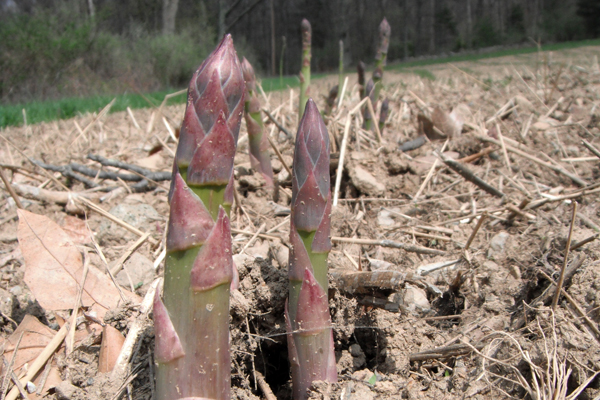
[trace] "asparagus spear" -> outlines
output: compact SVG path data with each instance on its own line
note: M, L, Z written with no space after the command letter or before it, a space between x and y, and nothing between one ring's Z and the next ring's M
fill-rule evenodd
M241 65L243 75L246 85L246 90L244 114L248 133L249 143L249 153L252 168L261 173L266 181L267 187L273 187L273 173L269 151L270 145L264 132L263 123L260 107L260 103L256 94L256 83L254 71L252 66L248 60L244 58Z
M380 92L383 86L382 80L383 74L383 70L386 64L389 45L389 41L391 34L391 28L385 16L379 26L379 45L376 56L376 69L374 70L372 78L374 83L374 88L371 100L373 105L374 110L376 110Z
M311 44L312 30L310 22L306 19L303 19L301 23L302 43L302 62L301 71L299 76L300 82L299 116L303 115L309 95L308 94L311 76L311 70L310 66L311 60Z
M307 399L306 391L313 381L322 380L333 382L337 381L333 340L327 295L328 282L327 273L327 257L331 248L330 229L331 198L329 168L329 137L324 123L314 102L309 99L297 133L294 157L292 183L292 207L290 235L291 246L289 268L290 291L286 311L286 319L288 331L288 350L291 364L294 399Z
M377 51L376 60L376 67L383 68L385 67L387 58L387 54L389 46L389 42L391 34L391 28L385 16L379 26L379 46Z
M379 127L380 132L383 132L387 118L388 118L389 110L389 99L385 98L382 103L381 106L380 110Z
M365 93L365 69L366 67L363 61L359 61L357 65L358 83L359 85L360 95L361 101L366 96Z
M193 75L188 92L188 101L176 154L170 196L170 212L167 237L167 252L164 283L164 298L156 297L154 302L156 360L158 364L156 400L171 400L184 398L205 399L230 399L229 308L229 289L234 275L231 248L230 227L226 209L230 208L233 196L233 162L244 103L244 82L231 37L227 35Z

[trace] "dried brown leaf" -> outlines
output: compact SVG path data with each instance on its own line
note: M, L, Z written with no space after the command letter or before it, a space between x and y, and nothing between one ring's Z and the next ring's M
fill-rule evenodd
M83 263L81 254L67 233L63 230L53 221L46 217L23 210L18 210L19 220L17 235L26 266L24 280L42 307L48 310L61 310L70 309L74 307L78 291L83 275ZM97 306L98 317L102 318L106 311L116 307L121 300L120 293L107 275L90 266L82 297L82 303L84 307ZM138 297L124 290L124 295L132 300L137 301Z
M109 325L104 325L102 339L99 357L98 371L101 373L106 373L112 371L116 363L124 342L126 338L116 329Z

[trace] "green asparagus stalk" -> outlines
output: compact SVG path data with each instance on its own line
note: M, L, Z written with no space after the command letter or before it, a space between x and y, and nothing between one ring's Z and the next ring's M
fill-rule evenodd
M391 28L385 16L379 26L379 46L377 51L376 60L376 67L383 68L385 67L387 59L387 55L389 46L389 42L391 34Z
M338 91L340 95L343 89L344 79L344 45L343 40L339 40L339 68L338 87Z
M361 100L366 96L365 91L365 69L366 67L363 61L359 61L357 65L358 83L360 92L360 96Z
M371 98L374 110L376 107L380 92L383 86L382 80L383 76L383 70L386 64L390 38L391 34L391 28L385 17L379 25L379 45L376 56L376 69L374 70L372 78L374 83L373 95Z
M156 400L193 399L230 399L229 309L229 291L234 272L231 250L231 237L229 220L226 209L230 208L233 196L233 163L244 104L244 80L231 37L227 34L215 50L202 64L193 76L188 91L188 101L176 154L170 194L170 212L166 245L167 249L164 283L164 299L156 295L154 305L155 331L155 358L158 362Z
M252 66L246 58L243 58L241 66L243 75L246 85L246 90L244 114L248 133L249 143L249 150L250 160L252 168L261 173L265 180L267 187L273 187L273 171L269 151L270 145L264 131L263 122L261 112L260 103L256 94L256 84L254 71Z
M388 98L385 98L381 104L379 122L379 128L380 132L383 132L387 118L388 118L389 110L389 102Z
M365 97L369 97L374 109L376 108L375 88L374 79L369 79L365 88ZM375 117L371 115L369 108L365 105L362 110L363 112L363 128L366 130L370 130L372 127L372 119Z
M326 99L326 107L324 113L324 115L330 115L335 105L336 99L338 95L339 90L341 90L338 85L331 87L328 96Z
M324 123L314 102L309 99L297 133L294 157L292 180L292 208L290 234L291 251L289 265L289 298L286 307L286 320L288 332L288 349L292 371L293 393L294 400L302 400L307 398L307 390L313 381L322 380L333 382L337 381L333 340L328 304L327 256L331 248L330 229L331 198L329 168L329 137Z
M311 76L311 70L310 66L311 60L311 44L312 30L310 22L306 19L303 19L301 23L302 43L302 62L301 71L299 76L300 82L299 116L304 115L305 106L309 97L309 91Z

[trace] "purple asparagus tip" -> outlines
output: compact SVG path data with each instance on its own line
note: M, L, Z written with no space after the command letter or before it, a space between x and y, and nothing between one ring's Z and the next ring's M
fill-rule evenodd
M193 164L194 179L189 183L194 185L213 184L227 184L229 175L233 167L233 155L235 151L244 104L244 80L238 58L233 45L232 35L226 35L218 46L213 52L202 64L192 77L188 91L188 100L183 123L180 133L180 140L175 159L179 168L185 168ZM213 160L211 154L221 154L214 151L218 141L219 152L224 150L232 158L229 160ZM216 166L224 172L216 173L214 169L206 174L197 170L209 165ZM221 139L221 135L229 137ZM216 183L210 180L217 179Z
M293 165L292 203L294 223L297 229L310 232L318 229L324 216L330 191L329 158L329 136L325 125L314 101L309 99L303 116L298 128Z

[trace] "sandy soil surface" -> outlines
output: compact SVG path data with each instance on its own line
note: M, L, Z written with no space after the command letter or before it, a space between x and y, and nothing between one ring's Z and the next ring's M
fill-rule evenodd
M381 100L389 100L389 115L380 133L363 130L361 112L348 116L360 100L355 74L350 74L343 105L325 118L332 140L332 185L343 162L338 203L332 213L333 250L330 254L330 300L339 383L314 383L310 399L437 399L564 398L597 399L600 394L600 310L599 186L600 160L582 142L600 149L600 47L415 68L400 73L385 71ZM163 269L162 259L168 210L168 181L150 181L138 191L130 182L89 177L87 185L72 176L73 168L47 172L31 161L65 167L74 162L98 170L117 172L88 158L88 153L154 170L170 172L183 105L110 114L102 111L73 119L3 130L0 145L0 165L26 211L19 211L4 184L0 191L0 324L3 355L3 388L10 388L6 370L24 376L44 348L59 334L64 338L29 386L29 398L76 399L152 399L154 370L152 314L144 302ZM240 201L232 211L233 247L241 285L231 298L232 392L234 399L266 398L256 381L259 372L278 400L292 398L283 312L287 291L290 178L274 153L272 161L281 183L277 194L265 191L261 177L250 169L247 138L243 124L234 169ZM263 95L261 102L288 131L295 135L297 89ZM76 315L77 329L61 329L72 316L83 272L97 284L92 294L82 295L83 312ZM292 160L293 143L268 120L265 126L289 166ZM312 90L320 109L325 109L325 96L338 77L314 81ZM119 354L124 336L130 341L129 356L110 373L105 363ZM418 149L401 151L400 145L425 134L431 139ZM556 308L551 307L562 268L567 272ZM452 159L469 170L470 181L452 169ZM57 279L46 266L59 260L63 268ZM340 156L345 127L347 131L343 161Z

